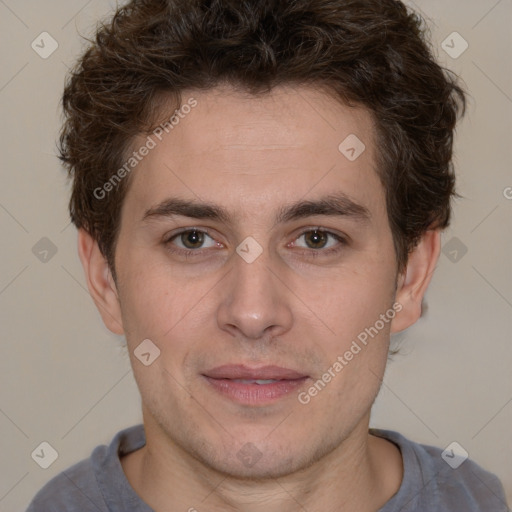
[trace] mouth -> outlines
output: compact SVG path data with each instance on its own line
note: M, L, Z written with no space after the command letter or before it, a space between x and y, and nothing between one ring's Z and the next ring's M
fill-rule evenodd
M256 368L252 368L242 365L224 365L207 371L202 375L213 391L231 400L244 405L266 405L284 398L297 390L309 379L308 375L291 369L275 366L267 366Z

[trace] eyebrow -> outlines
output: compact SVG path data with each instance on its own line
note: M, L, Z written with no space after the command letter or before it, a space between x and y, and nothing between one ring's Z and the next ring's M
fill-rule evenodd
M355 202L342 192L332 194L313 200L301 200L281 207L277 210L274 220L276 224L288 222L318 215L342 217L349 218L366 223L371 220L371 213L366 207ZM144 222L152 218L180 216L198 219L209 219L229 223L231 219L229 212L223 207L210 203L199 202L195 200L186 200L178 198L168 198L145 212L143 218Z

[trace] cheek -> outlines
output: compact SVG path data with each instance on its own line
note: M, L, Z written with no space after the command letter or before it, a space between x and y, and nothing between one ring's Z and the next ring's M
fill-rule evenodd
M374 261L365 265L355 266L333 272L329 280L318 282L313 286L302 286L299 292L307 304L312 305L325 326L320 330L309 330L311 339L316 340L316 351L320 351L323 364L323 376L318 376L322 381L329 380L324 392L321 381L304 399L322 394L322 398L314 400L317 408L331 407L333 403L340 404L335 414L346 420L347 415L357 417L369 407L378 392L387 361L391 321L395 314L393 307L394 285L393 276L389 265L380 263ZM301 330L307 333L311 326L303 325Z
M149 254L143 258L132 257L125 260L119 278L121 285L119 289L123 319L128 344L133 346L146 338L152 339L163 351L170 341L176 338L177 333L192 332L207 324L208 318L212 316L207 294L215 285L214 276L198 278L185 277L164 261L156 260Z
M181 304L178 300L178 296L174 287L169 286L172 276L167 275L164 268L157 268L149 258L143 258L131 253L131 255L123 259L118 271L120 287L119 292L122 309L123 321L128 342L135 342L135 338L160 338L165 330L171 328L173 317L178 314Z
M368 293L358 280L352 287L345 282L344 292L337 293L337 297L323 297L323 302L317 302L322 318L332 331L322 335L317 332L312 332L312 339L316 339L317 344L316 351L321 351L322 367L320 371L323 372L306 392L303 400L310 400L313 410L323 411L327 407L342 425L362 416L372 404L379 390L387 361L391 321L395 313L389 287L381 289L381 293Z
M366 328L374 325L381 315L392 306L395 288L394 283L393 267L385 262L368 261L365 265L362 261L336 269L332 269L323 277L299 279L294 283L293 288L307 308L314 313L323 326L322 330L329 338L337 340L333 344L345 343L353 339Z

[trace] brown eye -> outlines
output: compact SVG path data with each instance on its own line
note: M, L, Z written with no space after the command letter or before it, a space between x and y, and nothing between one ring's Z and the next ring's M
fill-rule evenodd
M187 229L167 239L165 243L170 249L172 245L182 251L195 252L200 252L199 249L207 249L217 247L220 245L206 232L198 229Z
M315 230L304 233L304 237L306 244L309 248L316 249L320 249L326 246L329 236L326 232L318 230Z
M347 244L346 240L344 237L320 228L314 228L303 232L298 238L296 238L293 244L294 247L307 250L310 256L315 257L325 255L325 256L336 253L344 249Z
M180 241L182 242L183 246L189 249L195 249L199 248L203 245L204 241L204 233L196 230L190 230L184 232L180 234Z

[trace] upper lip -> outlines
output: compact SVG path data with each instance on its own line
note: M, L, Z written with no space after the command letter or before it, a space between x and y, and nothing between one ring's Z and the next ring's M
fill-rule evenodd
M262 380L293 380L307 377L307 375L291 369L277 366L266 366L255 368L243 365L224 365L222 366L216 367L204 373L205 376L216 379L239 379Z

